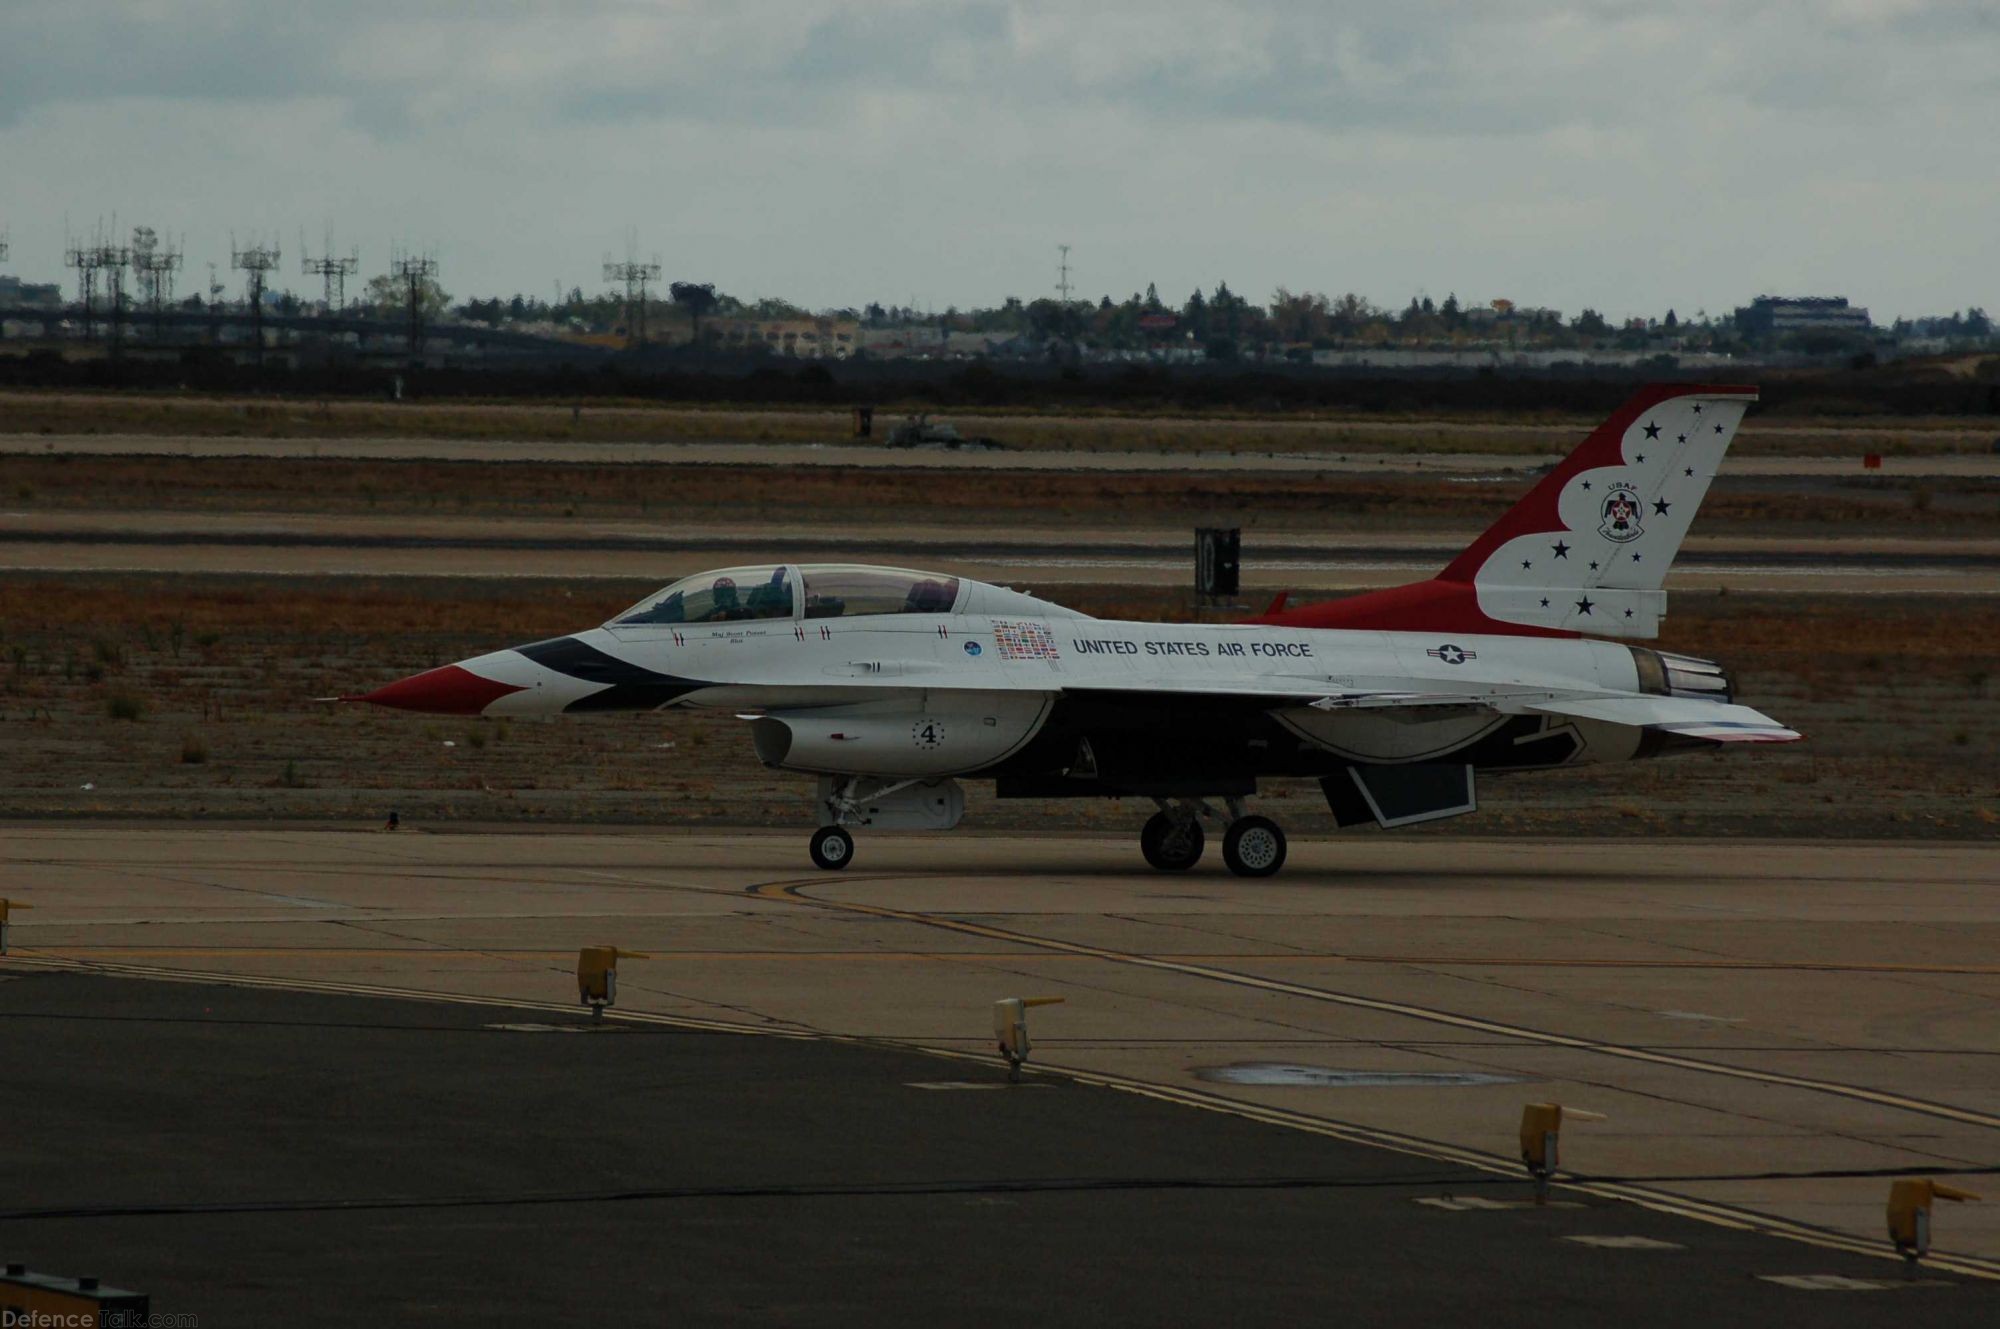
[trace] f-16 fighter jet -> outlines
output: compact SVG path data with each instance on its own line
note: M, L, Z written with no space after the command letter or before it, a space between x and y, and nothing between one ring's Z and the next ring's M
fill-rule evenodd
M1001 798L1134 797L1157 805L1139 835L1145 861L1166 872L1195 866L1214 825L1230 871L1255 878L1278 872L1288 852L1283 829L1245 806L1263 780L1316 780L1339 826L1402 827L1474 811L1480 775L1797 739L1799 734L1735 700L1722 665L1597 637L1654 638L1665 609L1664 576L1755 392L1746 386L1646 386L1434 579L1223 625L1100 620L1017 591L949 575L878 566L806 564L727 568L679 580L594 629L494 652L391 683L356 700L417 711L496 717L704 706L737 714L765 766L817 777L811 858L825 870L852 862L854 829L952 829L963 817L962 779L993 780Z

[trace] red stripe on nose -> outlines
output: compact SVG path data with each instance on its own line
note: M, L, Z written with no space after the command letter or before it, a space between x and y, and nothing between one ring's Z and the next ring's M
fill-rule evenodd
M490 703L525 688L482 677L457 665L448 665L400 680L369 693L342 699L413 711L467 715L480 714Z

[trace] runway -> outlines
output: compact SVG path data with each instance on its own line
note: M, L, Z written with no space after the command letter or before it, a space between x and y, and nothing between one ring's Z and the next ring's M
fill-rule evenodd
M1188 534L1145 526L1098 528L1015 526L968 532L963 527L850 524L836 532L624 520L370 516L275 513L146 513L0 510L0 568L14 571L474 577L512 576L658 578L707 566L798 561L891 562L1003 583L1177 585L1185 582L1192 557ZM1836 594L2000 594L2000 541L1983 538L1821 538L1721 535L1692 538L1669 577L1669 587ZM1432 574L1478 536L1476 527L1420 533L1250 531L1244 536L1242 578L1253 589L1338 590L1396 585Z
M1476 840L1358 835L1295 844L1284 876L1244 883L1213 862L1181 877L1147 872L1132 844L1104 837L864 836L851 873L819 874L804 866L804 834L386 833L166 826L11 827L0 855L11 897L35 907L14 917L11 967L81 967L131 975L240 975L327 991L406 992L567 1007L576 946L609 943L651 954L622 968L619 1012L789 1035L838 1036L985 1059L991 1001L1010 994L1064 997L1032 1017L1037 1064L1158 1098L1504 1178L1518 1175L1514 1136L1522 1102L1553 1100L1609 1117L1565 1132L1563 1158L1584 1197L1775 1234L1848 1254L1883 1252L1882 1205L1890 1177L1934 1170L1986 1191L2000 1162L2000 1057L1994 1039L2000 984L2000 847L1980 844ZM1954 1206L1937 1216L1941 1265L1973 1277L2000 1275L2000 1204ZM1298 1067L1332 1086L1261 1083L1272 1067Z

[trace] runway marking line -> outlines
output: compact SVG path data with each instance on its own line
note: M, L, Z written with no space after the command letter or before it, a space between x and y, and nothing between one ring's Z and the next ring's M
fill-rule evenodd
M2000 1116L1875 1089L1738 1066L1544 1030L1378 998L1373 998L1220 968L1011 931L989 925L849 901L825 900L803 894L804 887L822 883L820 877L763 883L748 888L747 893L760 898L789 898L817 907L862 914L1094 958L1111 963L1155 970L1396 1016L1555 1047L1834 1096L1974 1126L2000 1129Z
M1153 958L1181 961L1237 961L1498 968L1605 968L1879 973L1925 975L2000 976L2000 965L1749 961L1654 959L1614 959L1368 954L1290 951L1286 952L1158 952ZM451 946L420 944L399 948L351 948L303 945L291 946L52 945L41 948L77 956L242 957L297 955L360 958L382 958L425 954L532 959L570 954L574 948L523 948L483 950L475 953ZM852 961L912 961L1017 959L1024 951L790 950L653 950L653 957L705 961L823 960ZM1104 958L1088 954L1062 954L1047 958L1089 960ZM24 933L35 927L79 926L44 922L37 925L14 925ZM404 921L393 917L358 921L377 923ZM1032 952L1037 944L1024 941L1021 945ZM1686 1013L1659 1012L1691 1019ZM190 920L188 926L202 925L203 920ZM282 924L298 920L277 919Z
M1107 1072L1043 1062L1023 1067L1024 1074L1047 1076L1215 1112L1508 1177L1521 1174L1517 1161L1452 1144L1310 1115L1185 1088L1135 1080ZM572 1004L350 983L121 964L14 953L0 957L0 969L23 967L99 973L111 976L576 1014ZM1884 1259L1901 1259L1879 1243L1792 1220L1625 1183L1570 1180L1558 1173L1552 1184L1577 1192L1632 1203L1650 1210L1718 1226ZM778 1023L754 1025L652 1012L606 1010L603 1019L696 1031L830 1042L901 1050L996 1069L993 1057L897 1040L846 1035ZM2000 1260L1934 1251L1927 1259L1929 1268L2000 1282Z

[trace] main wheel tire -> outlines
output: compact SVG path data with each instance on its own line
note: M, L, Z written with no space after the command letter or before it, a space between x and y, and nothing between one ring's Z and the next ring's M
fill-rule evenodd
M1287 843L1283 831L1273 820L1259 816L1246 816L1235 821L1228 828L1223 841L1223 857L1230 870L1237 875L1248 877L1268 877L1279 871L1286 859Z
M1193 818L1178 823L1164 813L1158 813L1148 820L1141 832L1141 850L1149 865L1160 871L1182 871L1192 867L1200 860L1205 848L1205 835L1198 820Z
M810 852L813 862L822 870L838 870L847 867L853 855L853 841L851 835L839 826L827 826L819 829L813 834L810 844Z

